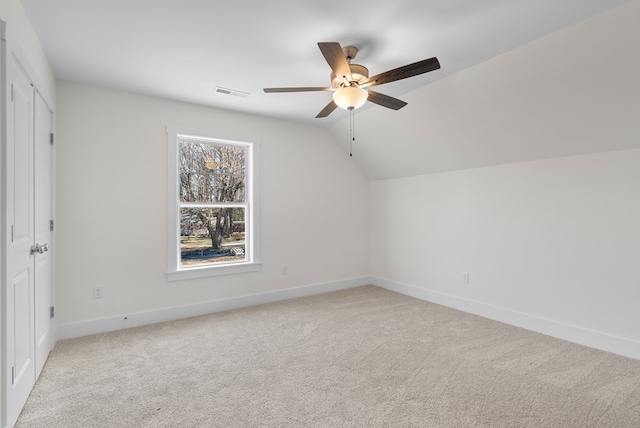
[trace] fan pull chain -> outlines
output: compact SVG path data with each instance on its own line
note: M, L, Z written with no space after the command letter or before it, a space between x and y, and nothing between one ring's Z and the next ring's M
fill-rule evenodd
M352 157L352 147L354 140L355 142L354 117L354 110L355 110L352 106L350 109L349 107L350 115L350 142L349 140L350 157Z

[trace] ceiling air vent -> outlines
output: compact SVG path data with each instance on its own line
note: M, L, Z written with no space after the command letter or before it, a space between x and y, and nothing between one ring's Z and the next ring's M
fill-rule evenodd
M243 98L247 97L250 94L248 93L236 90L220 87L216 87L215 90L216 93L224 94L226 95L230 95Z

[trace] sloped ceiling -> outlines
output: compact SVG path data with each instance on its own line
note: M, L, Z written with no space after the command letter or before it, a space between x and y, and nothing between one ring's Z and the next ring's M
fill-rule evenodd
M634 106L619 79L630 79L623 67L638 71L636 60L627 59L610 45L635 49L615 27L604 27L612 18L623 20L628 12L638 12L638 0L483 0L400 0L392 2L348 1L301 2L296 0L212 2L193 0L109 0L88 2L84 0L21 0L58 79L162 97L325 127L340 145L349 139L348 113L338 109L327 119L313 118L330 99L330 92L263 94L262 87L329 86L329 68L317 47L318 41L335 41L360 48L355 62L368 66L371 75L436 55L443 68L430 73L377 87L378 91L410 102L404 109L395 112L369 103L356 113L355 161L370 178L388 178L603 150L595 143L593 118L616 107L603 105L575 113L576 103L585 97L584 87L571 84L581 80L590 85L603 78L607 84L593 88L599 103L621 96L626 104L618 119L622 121L628 108ZM575 133L558 148L558 135L586 121L576 113L589 114L581 133L590 137L591 144L579 144ZM216 94L216 86L249 93L245 98ZM606 17L592 25L579 22L599 14ZM624 137L610 150L632 146ZM514 139L515 127L522 127L521 138ZM552 103L548 99L551 92L559 97ZM609 10L624 4L628 10ZM638 41L637 29L631 36Z
M635 2L576 24L441 80L403 95L409 105L399 112L376 108L356 113L354 128L353 159L370 179L385 179L549 158L640 148L640 55L636 54L640 40L640 26L636 23L640 13L640 2ZM344 119L328 128L346 152L349 148L350 122Z

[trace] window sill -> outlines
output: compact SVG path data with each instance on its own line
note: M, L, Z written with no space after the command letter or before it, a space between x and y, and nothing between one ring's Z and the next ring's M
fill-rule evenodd
M174 281L199 278L236 274L259 271L261 267L261 262L247 262L245 263L230 264L221 266L209 266L203 267L185 268L175 271L171 271L166 273L168 281Z

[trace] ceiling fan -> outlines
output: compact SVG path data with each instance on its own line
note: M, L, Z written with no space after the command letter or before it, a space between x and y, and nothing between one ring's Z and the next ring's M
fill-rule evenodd
M440 65L438 59L435 57L410 64L369 77L368 69L362 65L350 63L356 57L358 50L355 46L342 47L338 42L319 42L318 46L331 69L331 87L299 87L277 88L264 88L264 93L324 91L333 91L333 100L318 113L317 118L327 117L338 107L348 110L353 110L362 106L367 100L374 103L394 110L398 110L408 104L393 97L372 91L366 88L415 76L439 69Z

